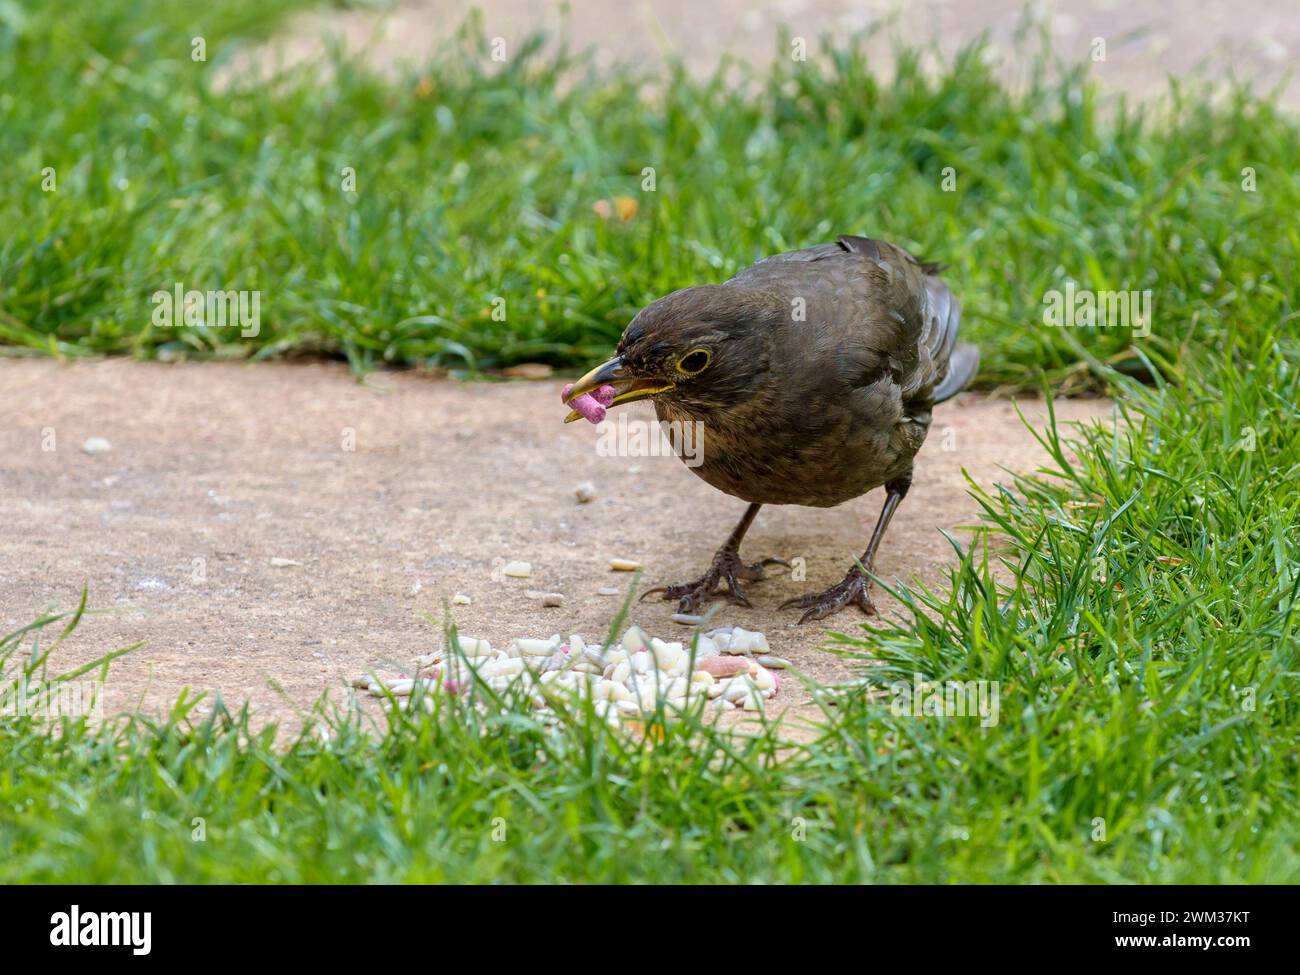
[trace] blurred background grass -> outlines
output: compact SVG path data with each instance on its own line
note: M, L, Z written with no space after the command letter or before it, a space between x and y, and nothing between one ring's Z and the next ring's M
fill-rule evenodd
M714 76L596 72L592 62L536 38L498 65L473 20L422 68L377 74L356 58L292 67L270 84L231 70L234 58L303 0L225 0L196 7L159 0L113 0L49 12L34 4L0 1L0 149L7 173L0 205L0 343L66 356L106 353L235 357L303 353L343 356L359 371L390 363L482 370L530 360L571 368L605 354L639 306L679 286L721 280L762 255L859 232L885 237L941 262L966 306L966 331L985 349L983 384L1029 385L1040 368L1069 390L1087 382L1077 345L1125 370L1140 369L1126 331L1043 328L1043 293L1073 279L1082 288L1155 291L1154 331L1143 350L1172 365L1183 342L1221 332L1225 316L1247 312L1275 320L1295 306L1297 179L1297 123L1244 89L1215 103L1205 91L1173 85L1165 102L1143 108L1100 99L1083 66L1053 73L1043 51L1024 91L1009 92L978 45L963 50L937 77L922 69L920 52L899 51L891 77L879 78L851 42L756 70L725 61ZM179 282L189 288L262 290L260 335L245 339L235 329L154 327L149 295ZM191 61L193 36L205 37L208 61ZM1242 168L1255 169L1260 192L1242 191ZM58 190L42 191L43 168L54 167ZM356 171L356 192L342 190L344 166ZM506 320L490 317L494 297L506 299ZM954 167L957 191L943 191L943 170ZM642 190L643 168L655 168L655 191Z

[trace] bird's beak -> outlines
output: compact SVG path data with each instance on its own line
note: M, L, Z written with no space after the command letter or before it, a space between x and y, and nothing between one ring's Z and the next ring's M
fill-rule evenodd
M576 381L562 401L567 403L604 385L612 385L616 390L612 406L643 399L672 389L674 384L651 378L635 378L627 375L620 357L617 356L596 367ZM571 411L565 418L566 423L580 419L582 415L575 411Z

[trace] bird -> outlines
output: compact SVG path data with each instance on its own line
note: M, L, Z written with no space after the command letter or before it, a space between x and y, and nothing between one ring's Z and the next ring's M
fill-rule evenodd
M774 557L747 564L739 557L740 544L762 505L836 506L883 486L886 497L865 551L836 586L782 602L781 607L803 609L799 623L825 618L853 604L869 616L877 612L869 594L875 557L892 517L912 484L914 461L930 427L933 407L952 398L972 381L980 364L977 346L957 342L962 306L939 275L944 269L883 240L843 234L836 241L766 257L720 284L703 284L674 291L641 309L627 325L614 354L565 390L564 403L599 390L611 408L649 398L660 421L701 440L689 446L697 462L687 466L711 486L748 504L740 521L699 579L651 588L641 596L677 600L680 613L695 613L718 593L743 606L752 606L741 583L763 580L767 566L789 564ZM574 409L565 422L580 418Z

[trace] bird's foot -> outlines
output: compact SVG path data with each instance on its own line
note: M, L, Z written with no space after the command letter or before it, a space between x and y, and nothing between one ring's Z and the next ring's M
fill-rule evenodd
M692 582L651 588L641 596L641 601L654 594L661 594L664 600L679 600L679 612L692 615L713 596L725 583L728 599L745 607L752 606L740 585L740 580L759 581L764 578L763 568L773 564L789 567L789 563L779 558L769 558L750 564L743 563L735 550L723 549L716 554L708 571L699 579Z
M868 594L870 582L856 565L841 582L821 593L812 593L791 599L781 604L780 610L792 606L806 610L799 620L800 625L816 618L821 619L833 615L848 605L855 605L867 615L876 615L877 611Z

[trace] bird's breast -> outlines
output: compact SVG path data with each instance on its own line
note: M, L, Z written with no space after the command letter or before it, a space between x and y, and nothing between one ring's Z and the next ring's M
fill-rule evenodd
M680 440L690 448L681 456L693 472L715 488L747 502L830 507L851 500L901 475L910 468L912 458L925 430L909 430L907 420L878 409L866 416L844 403L822 403L813 411L793 411L775 406L718 411L699 416L688 415L665 403L655 402L659 419L681 428Z

